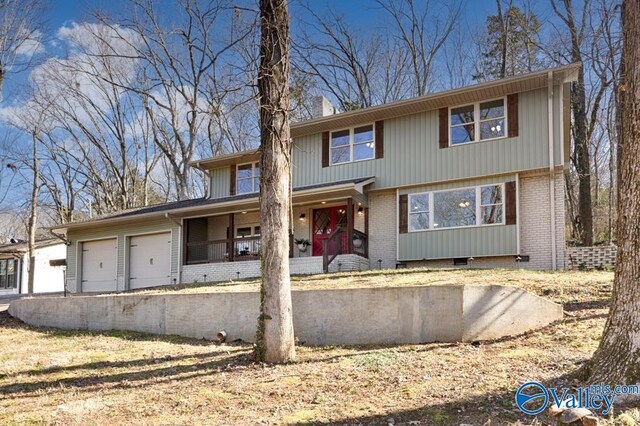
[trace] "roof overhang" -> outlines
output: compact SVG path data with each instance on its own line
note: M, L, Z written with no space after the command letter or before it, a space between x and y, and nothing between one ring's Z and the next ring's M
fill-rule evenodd
M203 170L207 170L213 168L228 166L235 164L254 162L259 160L259 152L257 148L252 150L243 151L230 154L221 155L201 160L193 161L188 164L194 167Z
M226 214L259 209L259 196L249 198L245 198L182 208L116 217L83 222L70 223L49 228L50 229L65 232L69 230L77 230L126 223L134 223L144 219L165 219L170 220L178 218L191 217L205 215L210 216ZM348 182L335 185L312 187L293 191L292 198L293 206L345 198L364 193L364 187L374 182L376 178L369 178L354 182Z

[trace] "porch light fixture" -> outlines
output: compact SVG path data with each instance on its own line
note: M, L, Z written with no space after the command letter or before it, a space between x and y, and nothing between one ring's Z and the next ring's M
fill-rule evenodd
M364 215L364 211L363 207L359 207L357 212L359 216L363 216Z
M321 204L324 204L322 205L326 204L326 201L322 201Z
M305 221L306 219L306 215L305 213L301 213L299 217L300 222L301 221Z

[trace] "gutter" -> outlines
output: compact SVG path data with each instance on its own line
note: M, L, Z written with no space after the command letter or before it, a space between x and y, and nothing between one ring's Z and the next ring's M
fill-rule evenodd
M552 270L557 270L556 226L555 219L555 179L554 160L553 115L553 72L549 70L548 77L548 135L549 157L549 187L550 209L551 239Z
M259 196L248 198L244 198L236 200L231 200L220 203L212 203L164 211L160 211L108 218L91 221L72 223L46 228L50 230L61 230L76 229L86 227L99 226L122 222L129 220L136 220L148 218L166 218L172 220L166 215L173 215L181 213L187 213L209 208L225 208L259 201ZM331 192L343 190L353 189L363 194L363 187L375 181L375 178L371 178L359 183L351 182L333 186L313 188L299 191L294 191L293 196L304 196L320 194L321 195Z
M183 252L183 242L182 221L178 221L177 219L172 217L167 211L164 216L165 218L174 223L179 227L178 237L178 261L177 280L177 284L182 284L182 268L183 264L182 259L183 255L182 250Z

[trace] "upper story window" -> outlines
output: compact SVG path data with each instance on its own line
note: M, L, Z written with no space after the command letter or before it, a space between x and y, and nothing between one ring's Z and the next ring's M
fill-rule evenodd
M503 205L503 184L495 184L475 187L411 194L408 198L409 208L408 212L409 216L408 225L411 232L437 229L487 225L504 224Z
M256 161L255 163L242 164L237 166L236 179L236 194L241 194L258 192L260 188L260 170L259 165Z
M373 159L375 158L375 148L374 131L373 124L339 131L331 132L330 149L330 155L331 165Z
M506 137L506 116L505 99L501 98L495 100L476 103L458 107L450 108L450 146Z

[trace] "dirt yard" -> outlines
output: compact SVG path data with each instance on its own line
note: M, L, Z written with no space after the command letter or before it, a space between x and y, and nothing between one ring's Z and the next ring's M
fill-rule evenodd
M190 424L413 424L436 425L463 424L546 424L548 418L522 415L514 404L514 392L523 381L534 380L556 385L573 385L572 375L596 348L605 319L613 274L607 272L539 273L516 271L392 271L296 278L294 288L345 287L455 283L502 284L518 285L565 305L566 317L561 323L515 338L476 344L435 344L386 347L298 347L298 362L281 367L253 363L250 345L219 345L205 341L122 332L74 332L28 327L4 313L0 315L0 424L110 425L115 424L161 425ZM250 290L257 288L257 281L191 287L173 291ZM639 413L633 410L623 414L616 412L616 424L630 424Z

